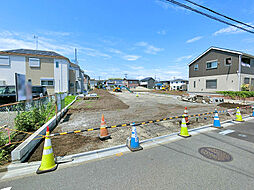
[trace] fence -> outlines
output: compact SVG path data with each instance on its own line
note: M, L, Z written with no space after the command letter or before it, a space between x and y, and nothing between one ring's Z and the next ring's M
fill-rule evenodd
M10 144L16 145L22 142L26 138L32 134L34 134L30 132L36 130L59 112L65 107L65 97L67 96L67 92L63 94L56 94L52 96L48 96L36 98L29 102L24 101L22 102L18 102L10 104L2 105L0 107L0 147L4 147L6 145ZM0 162L2 156L3 150L0 150ZM15 149L14 145L11 149ZM41 136L37 138L42 138Z

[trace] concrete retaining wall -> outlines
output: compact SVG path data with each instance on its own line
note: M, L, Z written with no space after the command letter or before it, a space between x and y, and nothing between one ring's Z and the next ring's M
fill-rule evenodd
M23 162L27 159L30 154L36 147L41 141L43 139L37 139L36 138L42 137L38 135L45 135L47 126L49 126L50 131L54 131L53 130L56 126L56 121L58 121L62 118L67 111L69 106L70 106L76 101L77 97L75 99L60 112L57 115L57 120L56 119L56 115L41 127L34 133L22 143L11 152L12 163L13 162ZM32 139L36 139L35 141Z

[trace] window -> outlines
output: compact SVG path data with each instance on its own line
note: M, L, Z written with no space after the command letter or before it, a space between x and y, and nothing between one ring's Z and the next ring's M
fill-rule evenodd
M54 79L41 79L41 85L44 86L54 86Z
M198 69L198 64L195 64L194 67L194 71L197 71Z
M10 60L9 56L0 56L0 65L3 66L9 66L10 64Z
M196 81L194 81L194 82L193 85L194 83L194 88L196 88Z
M232 58L230 57L228 58L226 58L225 61L225 65L227 66L231 66L232 64Z
M217 79L213 80L206 80L206 89L217 89Z
M32 67L40 67L40 59L36 58L29 58L29 66Z
M210 61L206 63L206 69L213 69L217 68L218 64L218 62L216 61Z
M242 58L241 63L241 65L246 67L250 67L250 62L252 61L248 58Z
M60 62L56 61L56 68L59 68L59 63Z
M250 80L250 78L245 77L244 80L244 84L249 84Z

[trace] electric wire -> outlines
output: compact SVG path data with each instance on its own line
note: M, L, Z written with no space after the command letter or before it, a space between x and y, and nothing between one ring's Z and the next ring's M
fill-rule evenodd
M169 2L184 8L192 11L207 17L209 18L225 24L232 26L244 31L254 34L254 31L252 31L248 29L244 28L240 26L238 26L229 22L223 20L214 16L208 14L193 8L187 5L181 3L174 0L166 0L164 1Z

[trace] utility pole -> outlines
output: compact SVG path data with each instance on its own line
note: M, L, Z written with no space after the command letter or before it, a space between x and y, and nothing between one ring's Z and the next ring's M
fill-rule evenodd
M36 50L38 50L38 36L34 35L34 37L36 45Z
M77 54L77 49L75 47L75 64L78 65Z

